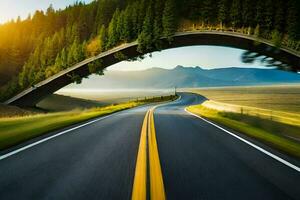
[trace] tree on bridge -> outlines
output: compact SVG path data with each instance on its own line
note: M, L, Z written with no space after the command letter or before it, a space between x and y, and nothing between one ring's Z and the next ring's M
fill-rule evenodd
M228 3L228 0L220 0L219 4L218 5L218 21L219 19L221 30L223 27L225 23L226 25L226 21L228 14L228 5L227 7Z
M162 18L163 30L163 36L167 37L168 40L172 40L171 39L177 28L176 10L176 4L174 0L166 0Z
M241 1L239 0L233 0L231 7L230 14L231 19L232 27L235 28L239 26L240 26L241 22Z
M153 11L152 2L150 2L148 6L144 22L143 24L142 31L139 36L138 38L139 44L138 51L143 52L147 52L153 50L154 46L154 36L153 32L154 26L154 15Z

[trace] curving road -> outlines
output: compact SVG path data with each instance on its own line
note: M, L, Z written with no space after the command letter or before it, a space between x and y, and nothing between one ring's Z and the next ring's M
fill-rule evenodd
M153 106L144 106L111 115L46 141L33 146L23 151L4 157L9 151L14 152L22 146L2 152L2 158L0 155L0 199L8 200L13 199L109 199L131 199L138 153L140 148L141 131L146 113ZM154 112L154 120L157 144L166 199L290 199L300 199L300 173L252 147L210 124L184 111L185 106L203 102L204 98L198 95L183 93L180 100L157 107ZM41 139L41 137L23 144L23 146L28 145ZM147 182L147 191L152 183ZM147 196L151 197L152 193L148 192ZM58 132L43 137L48 137Z

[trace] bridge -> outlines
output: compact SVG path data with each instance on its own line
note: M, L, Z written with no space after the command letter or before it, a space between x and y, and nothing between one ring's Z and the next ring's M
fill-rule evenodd
M269 41L261 39L251 36L239 33L214 31L195 31L191 32L186 32L176 33L173 38L173 40L170 44L165 38L161 38L162 44L162 48L161 50L186 46L201 45L208 45L230 47L242 49L257 53L269 57L293 67L293 71L300 71L300 54L292 50L283 47L279 48L275 48L273 44ZM141 53L137 51L138 42L127 43L102 53L94 57L89 58L75 65L70 67L22 92L6 101L5 104L14 105L22 107L33 107L41 100L51 94L73 82L73 81L70 75L75 74L81 77L85 77L91 74L87 66L90 63L100 59L102 62L101 67L104 69L123 60L135 58L149 52ZM125 56L121 60L117 55L119 53Z

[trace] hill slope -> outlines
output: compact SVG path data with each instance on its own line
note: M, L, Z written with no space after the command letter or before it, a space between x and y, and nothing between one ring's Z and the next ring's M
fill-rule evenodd
M53 94L39 102L37 105L38 108L49 111L67 111L77 109L85 109L97 107L104 106L105 104L99 102L88 100L77 98L66 96L61 95Z
M85 88L108 89L120 89L163 88L172 88L176 86L181 88L194 87L204 87L227 86L238 86L259 85L295 83L300 83L300 75L295 73L286 72L278 70L272 69L239 68L225 68L206 70L199 67L186 67L178 66L173 69L152 68L144 71L107 71L104 76L92 76L88 79L85 79L81 85L72 85L71 88Z

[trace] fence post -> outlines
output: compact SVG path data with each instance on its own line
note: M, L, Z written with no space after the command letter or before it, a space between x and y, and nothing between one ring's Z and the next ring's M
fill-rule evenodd
M273 120L273 111L271 109L271 113L270 118L272 122Z

